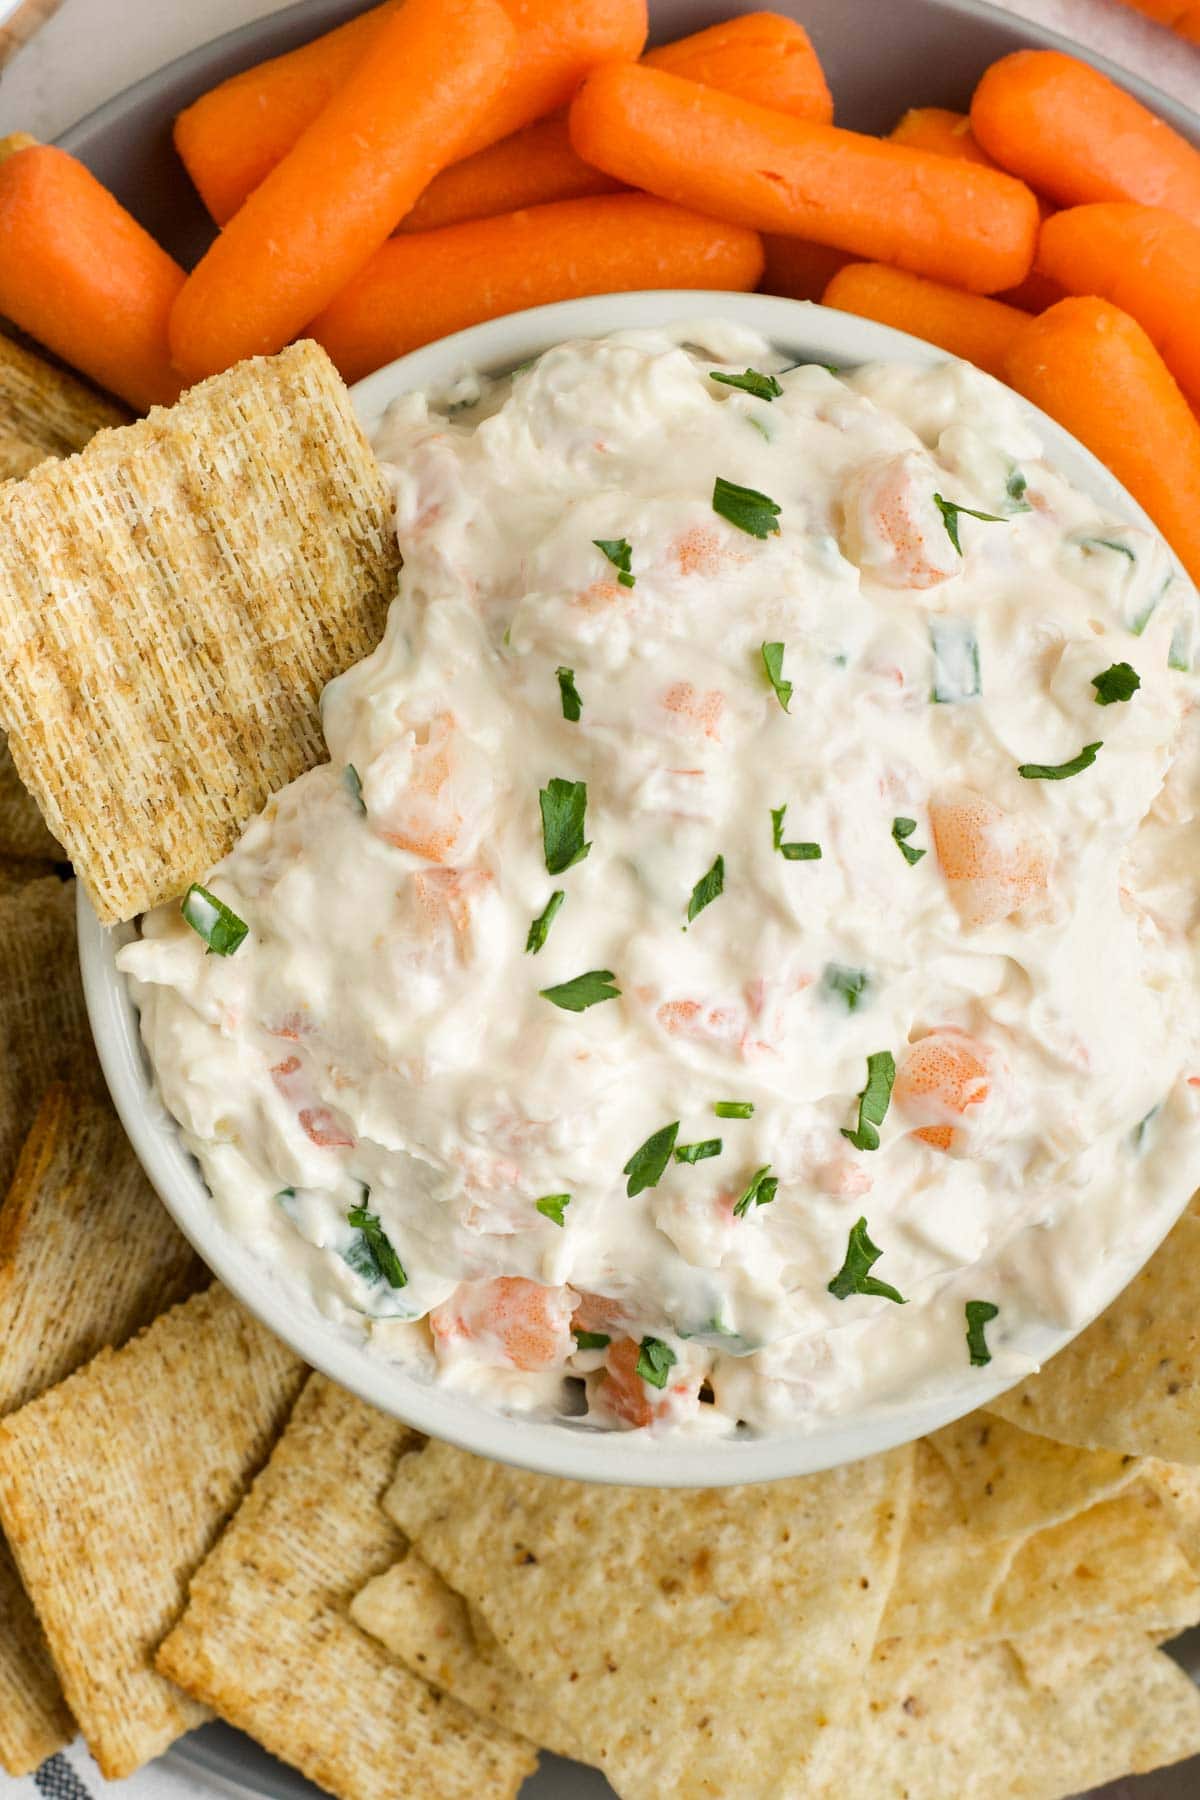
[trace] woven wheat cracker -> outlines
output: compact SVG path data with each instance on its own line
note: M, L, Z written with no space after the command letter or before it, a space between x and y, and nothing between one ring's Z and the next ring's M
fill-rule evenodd
M78 1097L66 1084L56 1083L46 1093L22 1150L8 1194L0 1204L0 1415L13 1411L70 1374L105 1346L120 1344L203 1283L205 1270L150 1186L114 1112L107 1105Z
M98 431L127 424L131 416L125 408L103 398L76 378L5 336L0 335L0 478L20 477L47 457L62 458L81 451Z
M105 923L125 919L179 893L223 854L268 796L324 757L316 702L327 681L371 651L380 636L398 565L384 481L333 366L315 344L300 343L274 357L251 360L196 386L177 404L123 429L99 433L79 456L40 465L27 479L0 488L0 721L7 727L14 761Z
M0 1768L14 1776L27 1775L75 1735L75 1725L64 1700L43 1635L4 1540L0 1536Z
M224 1290L215 1287L172 1309L121 1350L103 1350L92 1362L0 1423L0 1521L47 1638L66 1699L103 1773L113 1779L130 1773L208 1715L205 1711L154 1670L153 1653L182 1610L189 1578L212 1547L270 1449L302 1384L304 1368L295 1355L246 1314Z
M159 1666L179 1684L342 1800L394 1800L398 1794L435 1794L439 1800L501 1800L515 1793L536 1762L529 1746L438 1695L350 1621L350 1600L360 1586L395 1560L402 1541L379 1504L401 1454L419 1440L403 1426L318 1376L312 1377L265 1469L223 1538L192 1580L188 1609L160 1650Z

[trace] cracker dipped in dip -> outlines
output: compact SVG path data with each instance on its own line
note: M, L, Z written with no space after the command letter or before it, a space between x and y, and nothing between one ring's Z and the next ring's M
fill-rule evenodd
M155 911L124 952L157 1081L230 1229L279 1280L393 1357L493 1403L655 1431L795 1430L910 1403L990 1362L1024 1373L1023 1331L1083 1323L1106 1298L1131 1233L1167 1227L1199 1180L1197 597L1157 537L1111 519L1046 463L1026 407L968 366L789 367L760 339L730 325L566 343L511 378L396 402L376 443L394 485L403 574L382 645L325 691L329 761L280 792L185 903Z

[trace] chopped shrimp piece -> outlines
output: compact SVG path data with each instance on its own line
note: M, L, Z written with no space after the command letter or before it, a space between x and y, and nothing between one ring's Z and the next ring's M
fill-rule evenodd
M691 735L699 734L713 741L720 741L720 722L724 707L724 695L718 690L699 691L689 682L683 681L672 684L663 695L662 704L667 713L680 722Z
M353 1148L356 1142L354 1135L329 1107L319 1106L300 1110L298 1117L301 1127L313 1143L319 1147L342 1148Z
M672 553L679 572L682 576L697 575L709 578L718 572L725 558L720 535L715 529L703 526L695 526L683 534L672 546Z
M365 776L365 792L372 828L387 842L439 864L469 857L483 828L492 793L490 770L482 754L464 741L452 713L443 713L409 730L370 764Z
M459 870L439 869L416 872L413 878L413 888L419 909L433 930L439 931L448 926L453 932L458 953L462 956L463 942L471 925L475 906L492 881L490 872L475 869Z
M933 498L939 480L933 468L918 452L875 458L851 476L843 496L843 551L864 573L887 586L902 589L927 589L959 574L962 562L949 537L945 522Z
M567 1286L546 1286L523 1277L499 1277L487 1280L461 1283L450 1298L428 1315L438 1355L450 1354L456 1341L468 1340L477 1356L492 1363L528 1371L543 1371L560 1367L574 1348L570 1321L579 1296Z
M588 612L600 612L630 599L630 590L622 587L615 582L599 578L574 596L575 603Z
M923 1121L913 1135L940 1151L948 1151L961 1145L961 1126L970 1123L969 1110L985 1105L992 1091L992 1063L988 1049L966 1033L947 1026L931 1032L910 1045L901 1058L893 1089L892 1102L910 1119Z
M581 1292L578 1297L578 1304L572 1320L573 1327L585 1331L604 1333L625 1322L630 1317L628 1309L622 1301L610 1296Z
M853 1159L849 1156L837 1153L814 1171L814 1182L819 1192L835 1198L860 1197L872 1188L873 1178L864 1165L864 1158Z
M694 1398L701 1382L698 1374L671 1381L665 1390L656 1390L636 1372L640 1349L639 1341L623 1337L605 1351L605 1371L596 1397L603 1412L624 1424L635 1428L647 1426L666 1415L680 1400Z
M1018 819L980 796L957 802L932 802L928 810L937 858L964 926L982 926L1010 916L1048 887L1048 856L1039 838Z

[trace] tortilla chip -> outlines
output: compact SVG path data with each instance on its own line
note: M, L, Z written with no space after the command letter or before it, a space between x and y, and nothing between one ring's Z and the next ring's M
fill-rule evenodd
M981 1633L1001 1585L1024 1539L1020 1536L998 1537L972 1528L947 1464L927 1440L915 1445L913 1496L896 1575L880 1626L880 1637L971 1635Z
M486 1463L438 1443L402 1459L386 1507L425 1557L485 1621L520 1674L536 1686L588 1761L603 1769L626 1800L673 1800L736 1794L739 1800L770 1800L801 1789L816 1735L848 1705L870 1657L907 1510L911 1460L908 1448L818 1475L750 1487L689 1492L585 1486Z
M69 1705L102 1772L111 1779L130 1773L208 1715L154 1671L153 1652L183 1608L188 1579L211 1548L267 1454L303 1381L303 1364L216 1286L171 1310L121 1350L103 1350L90 1364L0 1423L0 1518L23 1581L40 1619Z
M1008 1537L1046 1529L1127 1488L1139 1475L1138 1459L1112 1451L1089 1451L1049 1441L984 1412L976 1411L924 1439L939 1458L954 1487L962 1519L981 1537Z
M131 427L99 433L78 457L43 464L23 481L0 488L0 718L8 729L14 764L63 844L103 923L126 919L178 893L222 856L269 795L325 757L317 703L326 682L371 651L381 634L398 567L387 489L339 378L323 351L308 341L217 375Z
M115 1113L105 1105L77 1098L65 1084L56 1084L46 1093L23 1149L8 1194L0 1205L0 1415L15 1410L73 1372L105 1346L122 1343L168 1308L205 1284L206 1271L149 1184Z
M1176 1762L1200 1751L1200 1693L1180 1668L1137 1633L1110 1631L1094 1655L1074 1656L1070 1633L1054 1634L1061 1651L1059 1677L1049 1683L1029 1680L1019 1654L1008 1644L976 1645L953 1640L934 1646L895 1641L881 1645L873 1659L858 1714L824 1734L821 1777L805 1790L805 1800L845 1800L848 1792L878 1800L949 1800L950 1796L1010 1796L1018 1800L1059 1800L1120 1776ZM1049 1668L1056 1644L1043 1644L1043 1664Z
M466 1604L414 1550L366 1584L350 1603L350 1615L358 1626L379 1640L391 1655L440 1691L450 1695L476 1714L556 1754L578 1759L580 1750L538 1691L525 1681L480 1620L473 1620Z
M312 1376L266 1468L223 1538L192 1580L187 1612L159 1651L158 1668L256 1740L342 1800L393 1800L400 1794L435 1794L439 1800L500 1800L515 1793L537 1763L531 1747L436 1694L351 1623L349 1604L357 1588L396 1559L402 1540L378 1504L402 1452L420 1442L411 1431L319 1376Z
M47 457L62 458L80 452L98 431L126 425L132 416L124 407L105 399L74 376L48 362L11 338L0 335L0 472L6 477L23 474ZM13 467L21 447L28 454L24 468Z
M56 1080L70 1081L81 1094L98 1095L103 1087L84 1006L75 939L75 889L55 876L37 880L0 898L0 1192L7 1192L23 1144L47 1087Z
M1067 1443L1092 1448L1108 1448L1180 1463L1200 1463L1200 1315L1195 1296L1200 1274L1200 1218L1186 1212L1138 1276L1098 1318L1042 1370L990 1404L987 1409L1027 1430Z
M40 1627L4 1541L0 1537L0 1768L15 1777L28 1774L75 1736L76 1726L67 1708Z
M64 860L64 853L45 825L36 803L17 774L6 740L0 734L0 854L10 858L29 858L44 861Z

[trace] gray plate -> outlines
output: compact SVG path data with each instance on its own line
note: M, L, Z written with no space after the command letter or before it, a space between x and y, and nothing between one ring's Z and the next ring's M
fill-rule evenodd
M1019 47L1051 47L1083 53L1059 35L971 0L771 0L776 9L796 15L810 31L836 98L838 123L863 131L886 132L906 107L916 105L966 106L975 83L989 62ZM173 116L202 92L249 65L292 48L364 9L361 0L305 0L199 48L121 93L62 136L60 143L80 157L171 252L189 266L213 233L172 147L170 133ZM289 1800L318 1795L317 1789L236 1732L217 1723L192 1734L167 1755L226 1791ZM757 6L766 0L649 0L653 38L665 40ZM522 1800L604 1800L612 1791L596 1772L547 1756L523 1791ZM1195 1800L1200 1791L1200 1758L1168 1772L1125 1780L1103 1790L1103 1800ZM1089 52L1089 58L1200 146L1200 117ZM1200 1631L1178 1645L1181 1660L1200 1675ZM846 1786L846 1800L872 1800ZM437 1795L419 1795L411 1800L440 1800Z

